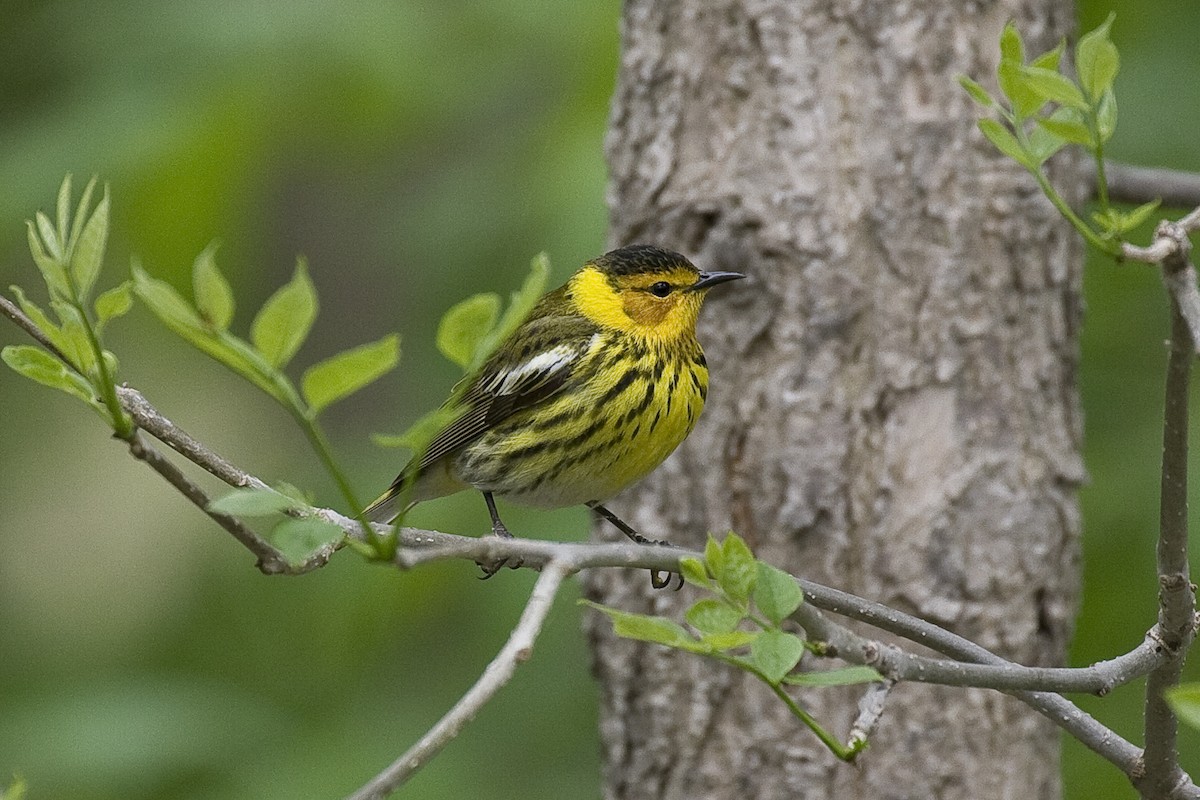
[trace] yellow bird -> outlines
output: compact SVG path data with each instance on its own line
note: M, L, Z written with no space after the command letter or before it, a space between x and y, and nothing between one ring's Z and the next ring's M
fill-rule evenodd
M691 432L705 404L709 372L694 328L707 291L715 285L745 277L737 272L702 272L680 254L652 246L634 245L614 250L588 262L563 285L541 297L526 320L509 335L479 369L464 379L448 401L454 418L365 511L371 521L390 522L414 504L474 487L483 494L496 536L512 537L497 513L493 496L544 509L586 504L639 544L663 544L642 536L601 504L656 468ZM670 582L652 571L652 582L658 589ZM489 577L504 563L483 567Z

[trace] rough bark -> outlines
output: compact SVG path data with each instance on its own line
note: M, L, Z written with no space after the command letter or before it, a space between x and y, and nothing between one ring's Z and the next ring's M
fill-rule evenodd
M1034 51L1046 50L1074 27L1070 6L1046 0L974 3L823 0L628 0L623 15L623 49L608 144L612 244L651 242L681 250L706 269L737 269L751 277L710 296L700 328L712 370L709 406L694 436L653 476L610 506L648 535L699 547L707 531L737 530L765 558L793 572L917 613L1026 664L1062 664L1077 595L1079 518L1075 490L1082 477L1076 376L1081 246L1023 171L996 153L974 128L974 109L954 77L993 75L1002 24L1014 18ZM613 638L605 621L588 619L602 697L605 798L1052 798L1059 795L1058 736L1053 727L1009 697L987 691L901 685L859 766L839 764L766 689L730 669L689 655ZM643 571L590 577L589 593L623 609L680 615L693 594L650 591ZM856 690L808 690L803 705L843 734L856 713ZM1070 197L1084 191L1075 163L1056 165Z

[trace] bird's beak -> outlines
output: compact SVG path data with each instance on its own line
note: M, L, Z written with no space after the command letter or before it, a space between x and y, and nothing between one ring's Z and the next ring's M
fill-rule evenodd
M733 272L701 272L697 282L688 287L687 291L699 291L704 290L721 283L744 278L744 274Z

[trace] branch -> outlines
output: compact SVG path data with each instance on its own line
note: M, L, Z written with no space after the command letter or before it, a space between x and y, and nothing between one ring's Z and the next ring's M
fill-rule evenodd
M953 685L1003 689L1047 717L1134 780L1141 772L1141 750L1062 697L1047 691L1016 690L1022 686L1037 689L1060 687L1064 690L1101 693L1145 673L1162 661L1154 642L1145 641L1129 654L1082 669L1032 668L1010 663L977 644L923 620L867 600L805 580L799 580L807 601L794 616L814 639L829 642L845 661L875 666L893 679L938 683L944 678ZM401 528L399 541L407 547L397 555L397 565L406 568L436 560L455 559L484 560L521 559L526 567L536 568L553 561L573 570L600 567L629 567L677 570L680 557L701 557L700 553L679 548L651 547L632 544L580 544L514 539L460 537ZM828 619L818 608L858 620L919 643L958 660L974 663L961 664L904 653L897 648L869 640ZM1188 782L1179 797L1200 800L1200 789Z
M480 710L511 678L517 666L530 658L533 647L562 581L571 571L563 565L551 561L543 570L517 625L505 645L488 665L479 679L442 719L402 756L353 794L346 800L381 800L400 786L435 755L443 749Z
M264 489L269 488L264 482L240 469L192 437L164 416L139 392L126 384L117 388L117 394L123 408L133 419L137 427L149 433L190 461L231 486L239 488L246 487Z
M842 591L800 579L806 598L812 606L860 621L927 647L955 659L950 661L910 654L895 646L864 638L823 618L796 617L808 629L815 629L814 637L836 646L842 658L873 667L885 674L902 680L1008 691L1027 690L1066 693L1087 693L1102 696L1149 673L1166 660L1156 639L1149 634L1136 648L1125 654L1081 668L1027 667L1005 660L973 642L914 616Z
M308 571L324 564L333 552L322 552L310 559L302 566L291 565L278 550L235 517L208 510L210 497L150 443L136 428L128 442L131 455L149 466L257 557L259 569L268 574L295 574Z
M925 621L855 597L852 605L841 604L842 613L923 644L952 657L975 663L959 664L912 656L890 646L866 640L802 607L797 614L812 636L834 642L839 656L853 663L879 663L886 676L940 684L944 678L953 685L994 688L1006 691L1047 717L1103 758L1111 762L1132 779L1141 765L1141 751L1061 696L1044 691L1015 690L1017 686L1037 686L1036 675L1043 670L1012 664L982 647ZM1041 676L1049 680L1066 680L1068 685L1076 683L1071 673L1087 673L1098 665L1080 670L1051 669ZM802 581L807 596L812 585ZM812 606L821 603L817 598L811 598Z
M1105 171L1110 200L1138 205L1158 198L1167 207L1186 208L1200 206L1200 173L1168 169L1143 167L1105 160Z
M1159 584L1159 616L1154 631L1168 659L1148 677L1145 702L1145 778L1137 784L1145 797L1170 797L1186 776L1179 766L1177 744L1177 720L1164 699L1163 690L1180 682L1184 655L1195 635L1195 594L1189 578L1187 476L1190 371L1200 337L1193 332L1194 321L1184 303L1195 295L1195 272L1189 260L1190 243L1183 223L1161 225L1158 234L1173 241L1175 246L1161 264L1171 298L1171 323L1165 393L1160 503L1160 524L1157 548L1157 568Z

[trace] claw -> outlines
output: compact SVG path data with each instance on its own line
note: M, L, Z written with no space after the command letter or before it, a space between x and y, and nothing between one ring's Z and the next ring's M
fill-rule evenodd
M663 589L669 587L672 582L675 582L674 591L679 591L685 583L681 573L651 569L650 573L652 589ZM667 547L675 547L670 542L663 540L647 540L647 543Z
M597 501L586 504L611 523L637 544L646 545L656 545L670 547L675 547L669 541L649 539L638 532ZM684 581L681 573L650 569L652 588L661 589L668 587L672 581L672 576L678 579L675 592L682 588Z

